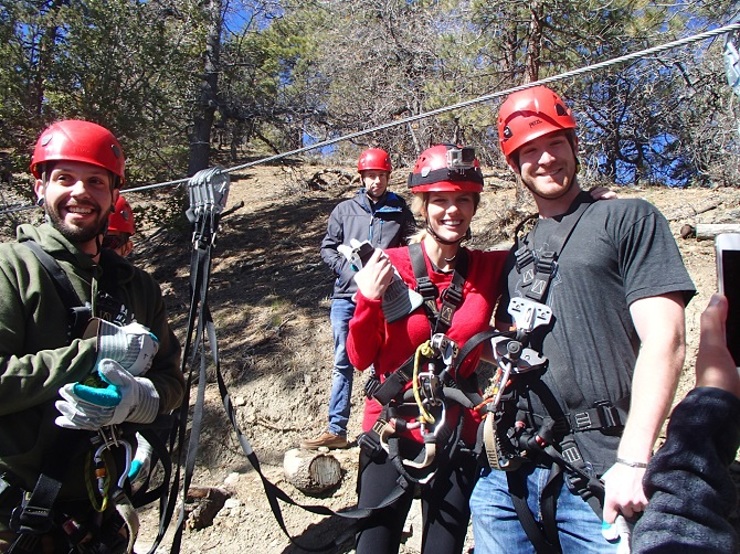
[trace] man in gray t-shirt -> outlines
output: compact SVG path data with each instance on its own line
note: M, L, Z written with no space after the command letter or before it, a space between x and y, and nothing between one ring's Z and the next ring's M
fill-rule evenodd
M560 422L550 445L563 453L563 443L572 437L582 458L585 470L605 483L604 503L594 509L577 494L585 491L568 489L568 471L562 485L554 481L553 457L530 451L527 457L536 463L524 463L518 471L484 470L471 499L476 552L533 552L532 543L550 548L558 545L565 552L616 552L617 542L608 542L602 533L601 509L604 521L612 524L619 513L630 519L647 505L641 482L655 442L671 404L685 356L684 307L695 292L665 218L650 204L642 200L616 200L597 202L579 188L575 119L560 97L547 87L536 87L512 94L501 107L498 120L500 144L508 162L536 201L540 216L532 233L519 238L509 260L506 288L496 313L497 327L508 329L514 325L507 309L511 298L538 298L552 310L552 321L533 330L528 345L548 359L548 367L534 386L526 390L514 408L518 425L536 427L549 418ZM556 263L547 280L544 294L539 298L532 279L548 262L548 252L556 252ZM623 414L615 425L597 417L603 412ZM533 519L522 524L522 512L528 508ZM555 503L548 522L547 500ZM516 511L516 498L524 498ZM499 436L508 430L496 429Z

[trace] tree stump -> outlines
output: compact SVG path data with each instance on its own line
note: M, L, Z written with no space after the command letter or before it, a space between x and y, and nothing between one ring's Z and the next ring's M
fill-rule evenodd
M291 449L284 455L284 473L287 480L298 490L308 495L321 493L336 486L340 482L342 474L340 462L333 456L324 452L299 449Z
M201 529L212 525L216 515L224 506L226 499L230 498L231 494L224 489L218 487L196 486L191 486L188 491L185 507L185 511L187 515L186 526L190 530Z

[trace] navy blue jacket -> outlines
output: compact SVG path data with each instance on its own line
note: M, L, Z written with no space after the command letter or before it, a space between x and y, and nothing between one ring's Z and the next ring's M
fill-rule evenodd
M321 257L334 273L336 277L332 298L350 298L358 289L352 277L354 272L347 260L337 249L342 244L349 245L352 238L361 241L368 240L373 246L383 249L404 245L415 230L415 220L404 199L389 190L379 202L372 204L362 187L353 198L340 202L331 212L327 227L327 232L321 244Z

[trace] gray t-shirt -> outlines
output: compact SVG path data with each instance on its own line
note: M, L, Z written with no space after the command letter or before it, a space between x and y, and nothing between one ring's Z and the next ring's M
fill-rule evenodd
M549 366L542 379L562 405L569 406L563 411L573 413L602 401L616 402L630 395L633 371L640 343L629 312L629 305L636 300L682 291L686 304L695 293L695 288L683 264L678 248L665 219L654 206L641 199L619 199L592 203L581 217L562 250L546 301L554 313L550 325L538 328L532 333L530 346L548 358ZM620 437L607 436L598 430L576 433L576 439L586 460L601 474L614 463ZM535 252L551 249L552 237L563 227L577 205L590 198L583 192L563 217L539 220L532 238ZM512 252L507 268L508 283L497 310L497 320L512 321L507 311L510 296L524 296L520 276L515 267ZM534 413L548 415L543 406L533 398Z

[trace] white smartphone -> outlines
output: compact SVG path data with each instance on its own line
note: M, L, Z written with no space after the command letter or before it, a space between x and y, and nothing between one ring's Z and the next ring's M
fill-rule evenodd
M726 338L728 347L737 366L740 367L740 233L723 233L717 235L715 239L716 250L718 291L728 299L729 306L726 327Z

